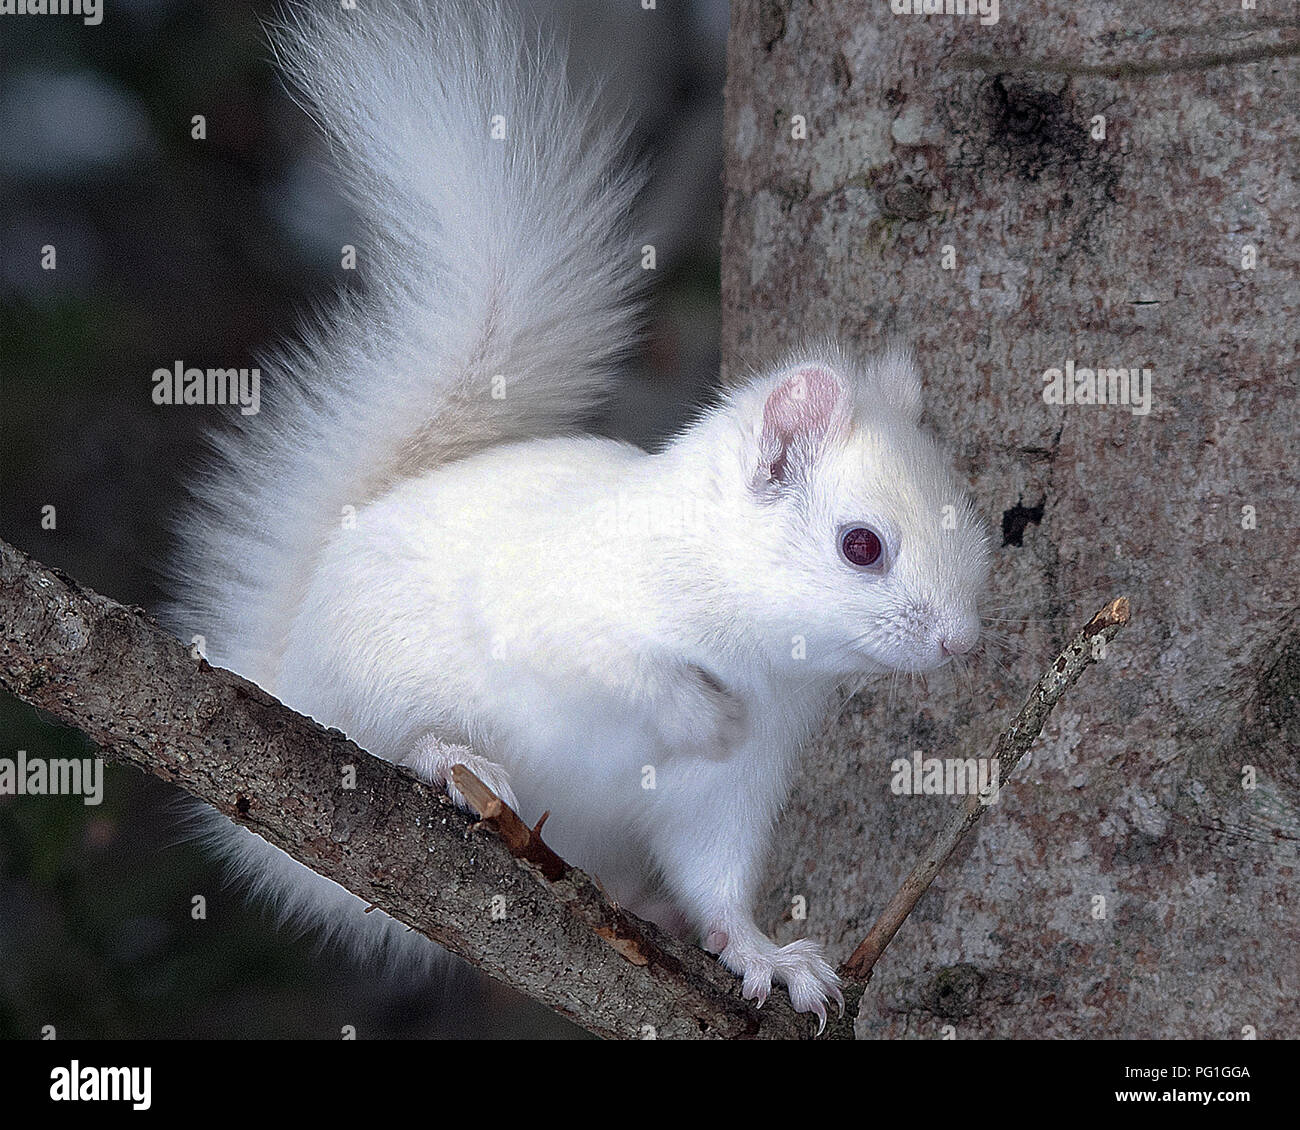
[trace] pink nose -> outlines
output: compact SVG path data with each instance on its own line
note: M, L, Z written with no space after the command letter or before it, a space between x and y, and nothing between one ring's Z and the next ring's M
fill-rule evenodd
M968 653L973 645L972 641L959 636L954 638L941 640L940 645L941 650L945 655L956 656Z

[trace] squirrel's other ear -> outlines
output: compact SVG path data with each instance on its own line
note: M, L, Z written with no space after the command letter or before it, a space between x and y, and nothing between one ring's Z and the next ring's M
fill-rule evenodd
M889 349L872 361L868 368L863 401L878 397L882 401L900 412L913 423L919 422L922 410L922 389L919 371L911 353L902 349Z
M848 387L838 374L824 365L808 364L794 369L775 386L766 399L759 438L759 482L787 483L807 474L827 442L843 432L848 422Z

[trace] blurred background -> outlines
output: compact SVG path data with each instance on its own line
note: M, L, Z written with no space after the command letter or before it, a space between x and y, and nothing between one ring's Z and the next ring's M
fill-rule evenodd
M97 26L73 16L0 16L0 537L104 594L152 610L165 598L159 580L184 477L201 462L201 435L235 408L154 406L151 373L180 359L195 366L246 367L341 287L365 285L339 258L356 231L313 129L273 69L261 21L276 16L275 4L216 0L107 0ZM537 1037L581 1034L545 1009L464 969L436 982L397 981L282 931L185 838L182 795L154 779L108 765L102 806L86 807L80 797L0 797L0 1037L37 1038L50 1025L60 1038L337 1038L346 1024L361 1037ZM706 396L717 371L719 240L726 0L677 0L646 12L638 0L533 0L530 17L570 39L575 77L606 75L610 113L630 112L637 124L634 144L653 174L638 223L658 252L648 338L604 429L647 443L670 431ZM0 758L90 756L86 741L0 693ZM191 918L191 898L206 897L207 919ZM206 140L190 137L196 114L206 118Z

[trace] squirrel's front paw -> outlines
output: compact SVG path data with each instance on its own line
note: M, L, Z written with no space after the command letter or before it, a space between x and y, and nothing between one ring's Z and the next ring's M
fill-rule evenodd
M433 785L444 788L448 796L457 807L470 812L475 811L451 781L451 770L456 765L463 765L473 773L507 805L518 812L518 802L509 783L508 772L500 764L475 754L466 746L445 743L433 735L427 735L398 763L411 769L417 776Z
M746 946L728 944L718 957L725 966L743 978L742 994L745 998L756 1000L760 1008L767 999L773 980L786 986L796 1012L813 1012L819 1019L818 1035L826 1028L826 1002L834 1000L843 1016L844 1002L839 986L841 980L824 957L821 947L814 941L801 939L779 948L764 937L763 944Z

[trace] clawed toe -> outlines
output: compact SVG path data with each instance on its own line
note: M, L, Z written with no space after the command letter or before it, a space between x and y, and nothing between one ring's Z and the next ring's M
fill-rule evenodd
M819 946L810 940L803 939L779 948L769 942L770 952L736 952L730 946L722 955L723 963L743 977L742 995L761 1007L768 997L773 979L786 985L795 1011L814 1014L819 1020L818 1035L825 1030L827 1019L826 1002L835 1000L842 1018L845 1008L843 995L839 987L839 978L824 957Z

